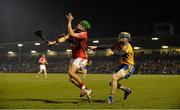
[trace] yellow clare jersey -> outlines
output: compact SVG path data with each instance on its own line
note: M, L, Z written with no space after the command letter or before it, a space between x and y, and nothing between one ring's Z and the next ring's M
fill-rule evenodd
M135 65L134 64L134 52L132 47L130 43L126 42L124 46L121 48L128 53L126 54L122 56L121 56L120 60L121 64Z

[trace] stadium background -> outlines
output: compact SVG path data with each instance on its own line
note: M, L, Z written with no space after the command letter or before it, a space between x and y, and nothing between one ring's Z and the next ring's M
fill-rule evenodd
M38 60L41 54L43 53L47 55L48 62L47 69L49 73L65 73L68 71L68 67L71 56L70 43L65 43L54 45L56 46L49 47L44 43L38 38L37 37L37 41L31 42L27 42L5 43L0 44L1 53L0 55L1 61L0 72L27 73L36 73L39 69L38 65ZM133 45L135 53L136 73L137 74L180 74L180 50L179 46L180 39L179 35L163 34L157 34L154 36L132 36L132 40L131 42ZM117 66L118 66L118 62L117 57L106 57L103 50L95 50L97 51L88 50L89 60L93 61L92 65L89 68L89 73L112 73ZM97 38L89 38L88 45L111 45L116 41L117 37L107 38L99 37ZM156 40L151 40L155 38L159 38ZM32 32L32 36L35 37L33 34Z

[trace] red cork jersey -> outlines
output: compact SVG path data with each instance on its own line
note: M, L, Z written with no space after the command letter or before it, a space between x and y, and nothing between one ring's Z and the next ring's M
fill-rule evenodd
M83 32L85 31L81 32L78 32L78 36L80 37L77 38L70 36L70 39L72 39L76 41L77 41L76 46L75 44L71 44L72 54L73 59L79 58L86 59L87 59L86 49L87 47L87 40L88 36L87 38L87 32Z

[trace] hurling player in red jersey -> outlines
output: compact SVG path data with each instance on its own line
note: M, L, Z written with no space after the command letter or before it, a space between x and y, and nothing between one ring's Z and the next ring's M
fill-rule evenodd
M70 12L68 15L66 15L68 21L67 30L68 28L68 33L67 35L63 35L59 37L56 41L50 41L49 40L48 45L53 45L57 43L61 43L66 41L70 43L71 43L72 57L69 67L69 71L68 71L70 78L69 80L76 86L79 88L80 88L81 92L80 97L86 95L88 99L89 102L91 98L92 89L87 89L87 87L83 81L78 75L79 70L85 74L87 73L87 55L86 51L87 47L86 45L88 37L88 33L87 32L91 27L88 21L84 20L80 21L77 25L75 29L72 29L72 21L74 18L71 14Z
M40 64L39 68L41 69L39 71L36 75L37 80L39 78L39 74L43 72L44 72L45 78L48 79L46 67L46 64L48 64L46 59L45 54L42 54L39 60L39 64Z

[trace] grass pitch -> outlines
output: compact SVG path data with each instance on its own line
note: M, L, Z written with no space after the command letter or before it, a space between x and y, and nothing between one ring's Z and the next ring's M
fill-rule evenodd
M87 102L86 97L80 98L79 95L80 91L73 85L68 81L68 74L53 74L49 73L49 78L47 81L42 74L39 79L35 79L35 73L31 74L0 73L0 109L158 109L180 109L180 75L135 75L131 76L128 80L121 80L122 84L128 87L132 87L132 93L127 100L123 100L123 92L119 90L116 91L115 99L115 103L111 104L104 103L109 93L110 87L107 85L111 77L111 74L88 74L86 79L86 83L93 91L92 98L92 102L90 103Z

